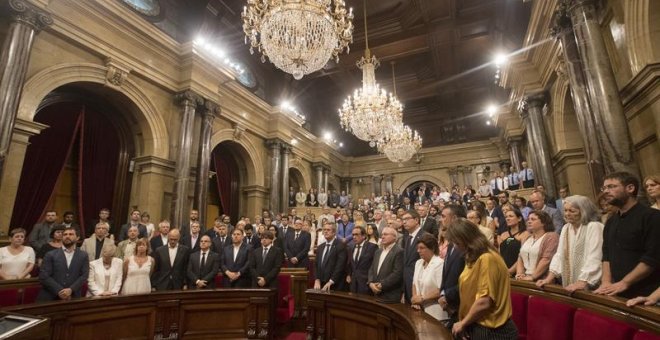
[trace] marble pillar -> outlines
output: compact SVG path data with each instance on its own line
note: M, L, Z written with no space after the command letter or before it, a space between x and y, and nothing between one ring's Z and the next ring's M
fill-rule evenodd
M381 185L383 177L381 175L377 175L372 177L372 190L369 196L370 198L371 193L375 193L377 197L381 195Z
M193 207L199 211L199 219L202 226L208 226L207 216L207 200L209 185L209 174L211 154L211 142L212 130L214 119L220 114L220 109L218 105L206 99L202 108L203 117L201 124L198 156L197 165L197 175L195 181L195 190Z
M183 222L188 219L189 215L188 194L188 184L190 181L190 172L192 144L195 113L198 106L203 104L203 99L198 95L192 91L188 90L176 95L175 100L182 108L178 147L177 153L172 201L171 220L172 227L180 228Z
M277 139L271 139L266 141L266 145L271 151L271 174L270 197L269 208L271 212L275 213L282 212L280 209L280 189L281 151L281 141Z
M511 137L507 138L507 142L509 147L510 157L513 166L515 170L520 171L521 167L521 160L520 143L523 139L519 136L514 136L516 137Z
M544 186L548 195L557 198L557 194L550 153L551 151L545 128L543 117L543 107L546 101L544 92L539 94L529 95L524 98L520 109L521 117L525 126L530 154L532 158L531 165L535 175L535 184Z
M315 188L319 191L323 184L323 165L319 163L315 163L314 165L313 163L313 169L315 170L316 174L315 178L316 182Z
M328 167L324 167L323 172L323 183L322 187L323 187L325 193L329 192L328 191L328 179L330 171L329 165Z
M448 171L448 172L450 179L450 188L447 189L451 190L451 187L458 184L458 173L457 168L450 168Z
M18 107L23 89L30 58L30 51L36 34L53 23L51 16L42 10L32 5L28 1L18 0L9 0L7 5L3 6L8 13L11 19L0 54L0 177L1 179L9 151Z
M552 30L556 38L560 41L562 48L563 56L565 63L565 72L569 82L571 96L574 106L576 117L584 146L585 156L594 194L598 195L598 190L602 185L605 172L599 139L596 130L596 126L592 106L589 100L588 90L588 86L578 48L571 20L566 11L566 6L562 4L559 9L555 14L555 25Z
M280 204L280 212L287 212L289 208L289 160L292 149L291 145L282 142L281 149L281 166L282 180L280 190L281 199Z
M385 192L387 192L391 194L393 193L393 175L390 174L382 175L385 182Z
M602 162L606 172L621 171L627 171L639 177L639 171L633 157L633 148L625 114L622 104L614 74L603 37L602 30L597 17L594 0L569 0L567 10L570 16L584 74L586 81L589 100L592 109L596 135L600 146L602 157Z

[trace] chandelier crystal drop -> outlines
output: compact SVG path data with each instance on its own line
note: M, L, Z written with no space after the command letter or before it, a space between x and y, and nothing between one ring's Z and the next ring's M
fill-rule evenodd
M357 138L369 142L370 146L374 147L378 141L382 140L388 137L390 132L394 126L402 121L402 114L403 106L395 96L380 88L375 79L375 68L379 66L379 62L375 56L371 56L368 50L357 64L362 69L363 75L362 88L358 89L344 101L343 106L339 109L340 123L345 130L354 134Z
M422 145L422 139L416 131L411 130L407 125L400 124L394 128L389 137L389 138L378 143L378 151L386 156L391 162L402 163L411 159L413 155L418 152Z
M295 79L299 80L305 75L316 71L325 66L332 56L338 62L338 55L345 49L349 52L348 44L352 42L353 25L352 21L353 17L352 8L347 12L344 0L248 0L242 14L245 42L250 44L250 53L254 53L255 49L262 54L261 61L269 60L278 68L293 75Z

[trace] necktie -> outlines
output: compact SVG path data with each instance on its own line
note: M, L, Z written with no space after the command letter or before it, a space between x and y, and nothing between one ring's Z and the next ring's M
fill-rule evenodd
M525 169L525 181L528 181L528 171L529 170Z
M225 242L225 237L221 237L221 242L223 246Z
M200 269L204 268L206 260L206 252L204 252L203 251L202 256L201 262Z
M354 260L355 263L358 263L360 255L361 246L359 243L357 246L357 250Z
M326 254L327 255L329 251L332 246L332 244L326 244L326 247L325 247L322 259L322 264L325 264L327 258Z
M262 263L265 262L266 256L267 258L268 248L264 248L262 258Z
M422 227L425 223L425 218L422 218L421 221L421 225Z
M295 239L296 241L299 236L299 232L296 232L295 234L294 241Z

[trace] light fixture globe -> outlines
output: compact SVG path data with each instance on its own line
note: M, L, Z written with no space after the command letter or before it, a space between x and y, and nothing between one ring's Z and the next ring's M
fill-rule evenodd
M338 61L338 56L344 49L349 50L348 44L352 42L353 20L352 10L347 13L344 0L249 0L242 14L246 43L250 42L250 52L254 53L255 47L262 55L261 59L263 63L268 59L278 68L293 75L297 80L324 67L332 56ZM334 2L334 10L331 9Z

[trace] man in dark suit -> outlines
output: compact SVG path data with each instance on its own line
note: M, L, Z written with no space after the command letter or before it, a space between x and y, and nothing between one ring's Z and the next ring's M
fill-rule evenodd
M249 224L247 224L244 228L245 236L244 241L251 249L255 249L259 247L260 247L261 243L259 237L255 235L254 234L254 229L253 225Z
M62 224L65 228L72 227L76 230L77 236L82 237L80 225L74 221L74 213L70 211L66 211L63 215L63 219Z
M221 222L221 224L214 227L214 232L217 237L212 237L213 241L212 240L213 251L222 256L224 252L224 247L231 243L231 238L228 234L227 230L227 226Z
M76 242L78 238L75 228L69 228L64 229L62 243L63 241L63 248L47 252L40 268L39 279L42 286L37 298L38 302L61 300L69 300L73 298L81 297L81 289L83 285L87 280L89 275L89 264L88 255L83 251L76 248Z
M197 223L200 228L200 234L204 234L206 231L206 229L202 223L199 219L199 211L195 209L190 210L190 220L186 223L185 223L181 226L180 231L183 238L186 235L191 233L191 229L190 228L193 223Z
M369 294L370 292L367 282L368 282L368 273L373 261L373 258L378 246L370 242L366 242L366 230L361 226L357 226L352 230L353 242L348 248L348 254L347 275L346 282L349 284L350 292L362 294Z
M200 226L198 222L191 222L189 232L186 234L182 234L181 243L182 244L189 248L191 253L196 252L200 250L200 243L202 234Z
M57 217L57 213L51 209L50 211L46 211L43 223L38 223L34 225L32 230L29 235L28 240L29 238L30 245L35 251L40 249L45 244L49 242L49 238L51 230L60 224L56 223Z
M405 301L408 305L411 303L410 299L412 295L412 288L414 271L416 262L420 259L417 249L417 242L425 234L429 234L420 228L419 221L419 214L414 210L410 210L405 212L402 218L403 222L403 226L406 232L403 239L404 261L403 270Z
M420 216L420 225L422 230L433 235L437 240L439 232L438 224L435 218L428 216L429 208L426 204L418 205L417 211Z
M244 236L244 230L236 228L232 233L231 243L225 246L224 251L222 256L221 269L226 278L222 281L225 288L250 288L251 282L249 272L249 258L251 255L251 248L243 242Z
M301 230L303 224L301 219L295 219L293 226L293 230L288 230L284 240L284 248L289 267L298 268L307 268L309 263L308 254L311 244L311 236L308 232Z
M316 272L315 270L316 278L314 284L314 289L320 289L324 291L329 291L332 289L342 291L345 284L346 262L347 251L345 243L337 237L336 227L335 223L327 222L322 226L322 232L326 241L318 247L317 251Z
M211 238L207 235L203 235L199 242L199 250L190 255L187 269L188 287L191 289L215 289L215 278L218 272L220 264L220 256L216 253L210 250L211 246Z
M457 322L458 313L458 309L460 302L458 286L458 279L465 266L464 253L457 248L451 243L447 249L447 255L444 262L441 289L441 296L438 301L443 309L448 312L450 319L449 318L448 328L451 329L453 323ZM451 228L452 223L459 218L465 218L466 214L463 206L453 205L448 205L441 211L441 222L445 228Z
M122 225L118 239L119 243L120 242L128 238L128 230L130 226L137 226L139 233L139 238L146 238L148 235L146 226L140 223L141 217L141 212L135 208L131 213L130 220L127 224Z
M150 247L152 253L162 246L167 245L168 241L168 234L170 231L170 222L166 220L162 220L158 225L160 235L152 237L150 241Z
M385 227L381 236L381 244L382 248L376 250L372 264L368 276L368 285L372 293L380 300L386 303L400 303L403 287L403 249L396 245L397 231L390 227Z
M180 233L178 229L174 229L168 232L168 245L158 248L152 253L154 258L155 268L151 276L151 280L152 288L159 291L164 290L178 290L184 288L186 281L186 269L189 259L189 248L183 245L179 244L180 237Z
M278 277L284 257L283 251L277 247L272 246L274 238L273 232L267 230L262 233L261 242L261 247L254 250L250 262L250 274L253 288L278 288Z
M98 213L99 218L91 221L91 222L86 229L86 236L94 234L96 226L99 222L104 222L108 224L110 229L109 230L110 235L115 235L116 231L110 218L110 210L107 208L102 208Z

